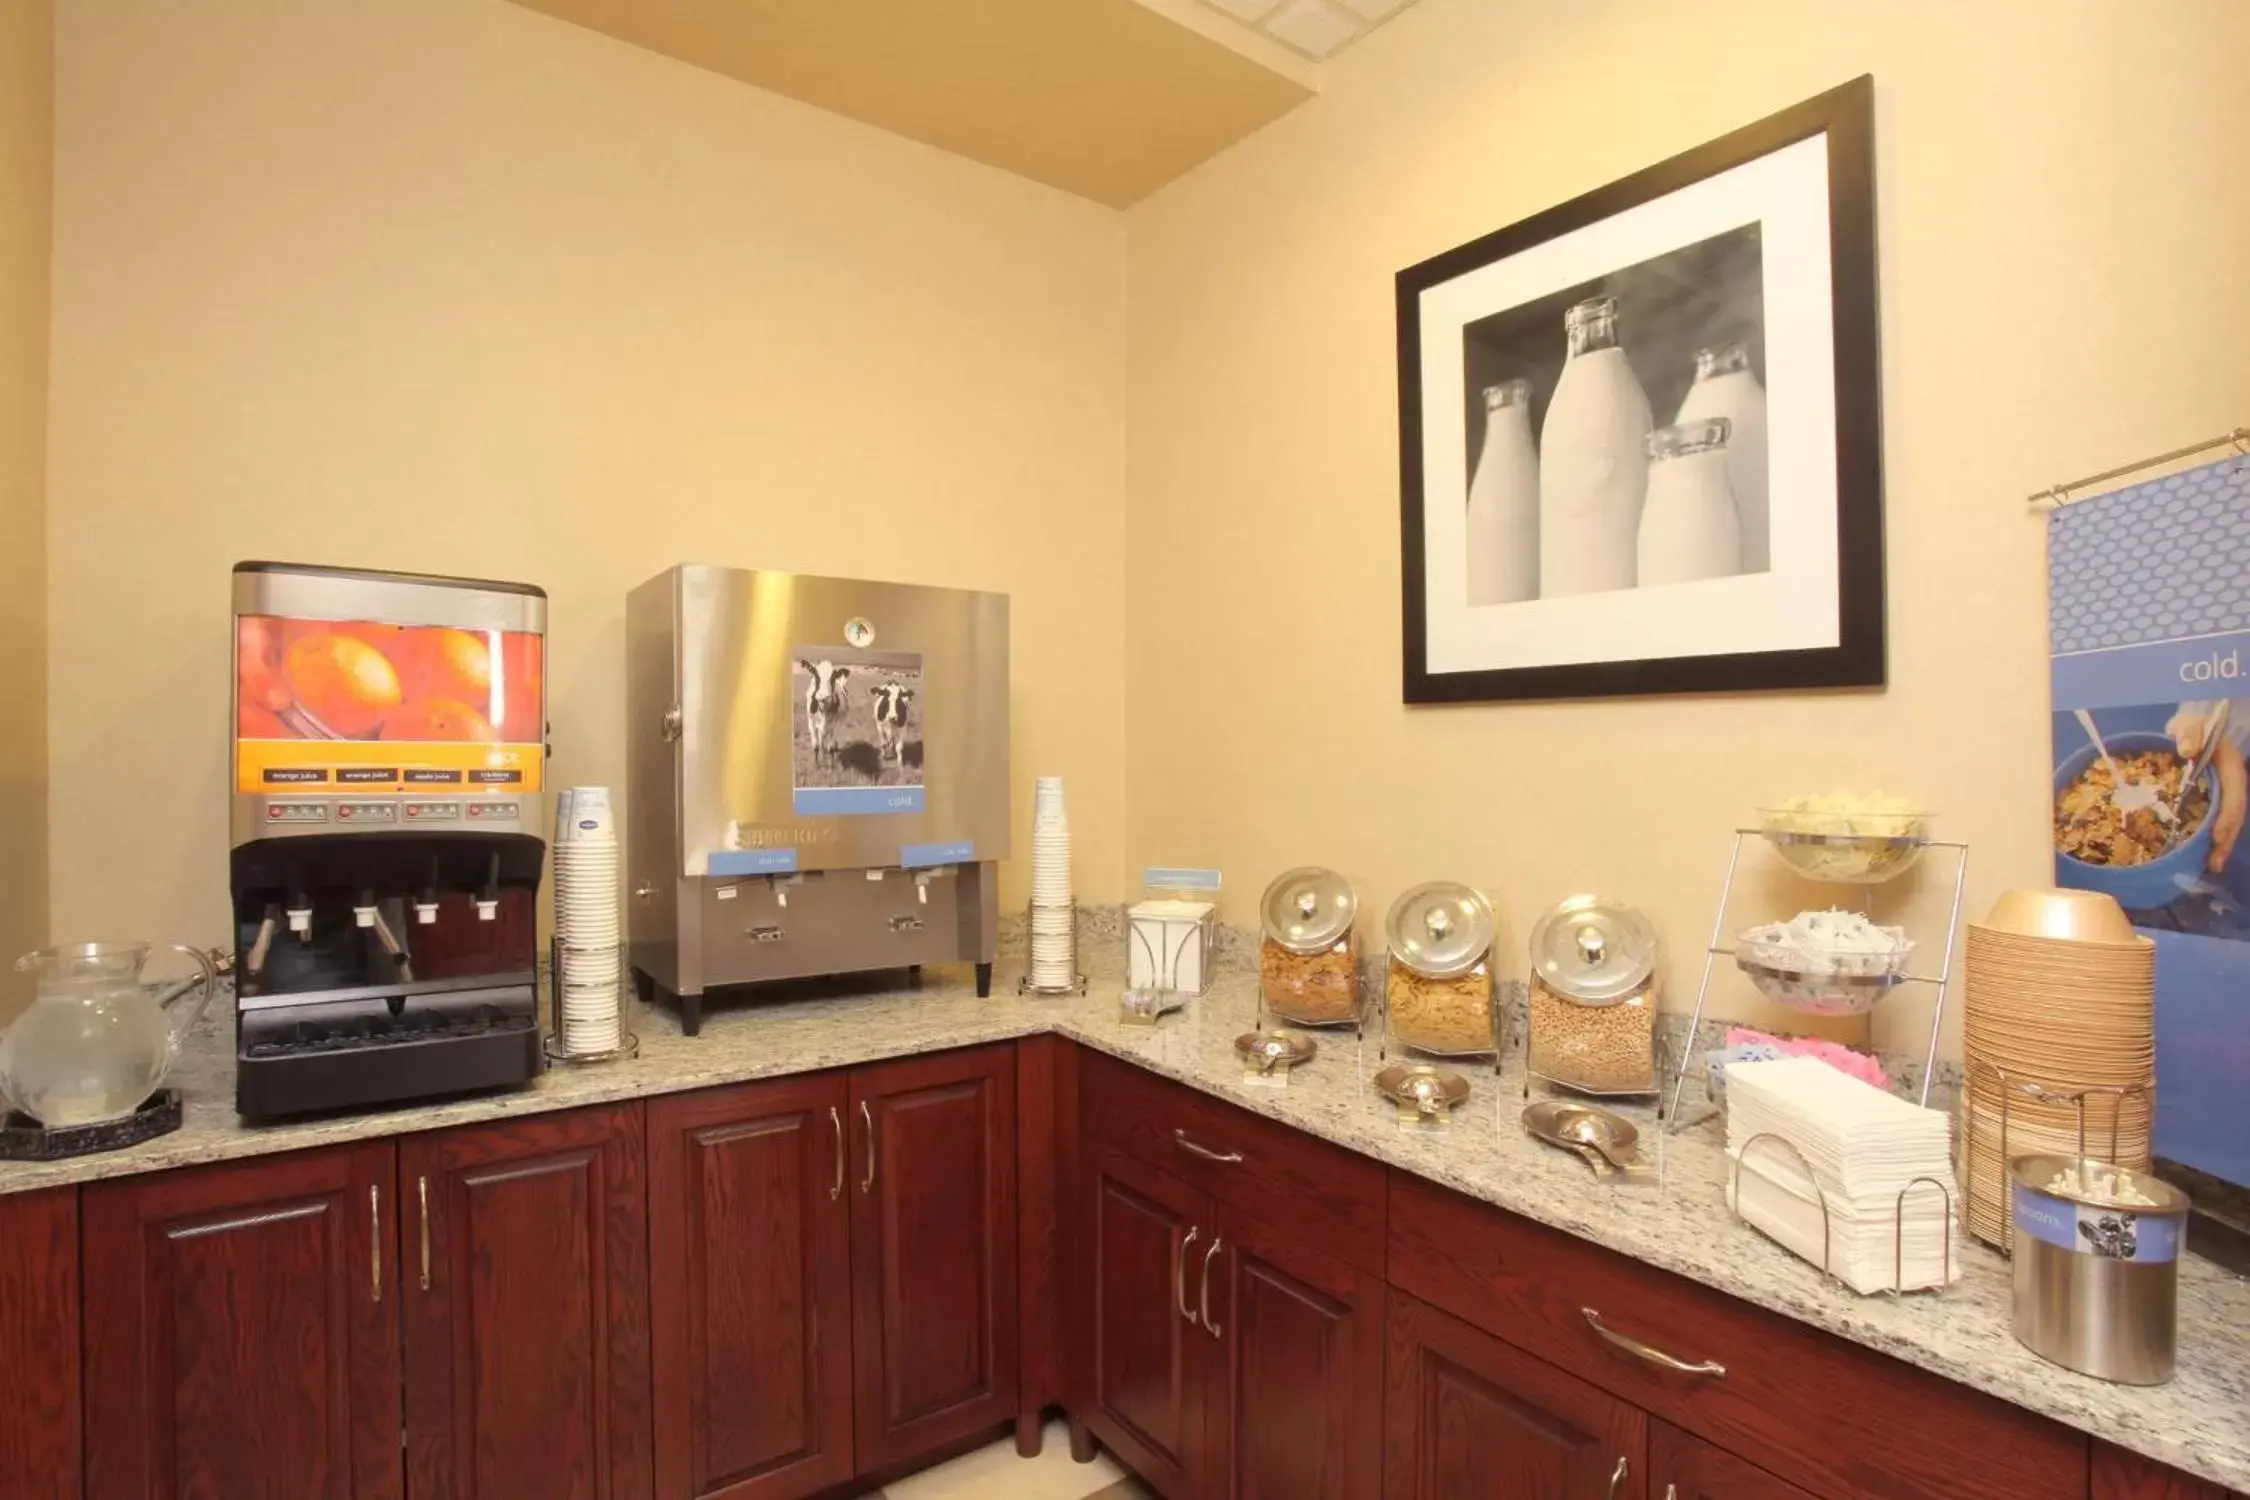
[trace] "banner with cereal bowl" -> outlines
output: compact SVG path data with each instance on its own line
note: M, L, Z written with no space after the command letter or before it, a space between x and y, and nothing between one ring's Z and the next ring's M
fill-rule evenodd
M2069 504L2053 514L2049 537L2049 598L2053 698L2052 817L2057 885L2107 892L2157 944L2155 1154L2235 1183L2250 1184L2250 851L2245 842L2246 752L2250 752L2250 459L2236 457Z

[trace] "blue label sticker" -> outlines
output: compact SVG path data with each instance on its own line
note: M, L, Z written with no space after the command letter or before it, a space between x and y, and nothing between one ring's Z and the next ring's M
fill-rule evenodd
M723 851L712 853L707 859L707 874L714 876L735 876L792 873L799 869L798 852L793 846L763 849Z
M919 813L925 810L925 788L918 786L867 786L863 787L806 787L794 789L793 810L797 816L850 816L907 813Z
M2171 1216L2144 1216L2128 1208L2104 1208L2055 1197L2017 1182L2011 1186L2015 1229L2060 1249L2105 1259L2151 1263L2176 1261L2180 1248L2180 1223Z
M956 840L943 842L902 845L900 852L900 863L903 868L911 869L945 865L972 863L976 861L976 846L973 840Z
M1148 867L1144 872L1144 887L1156 889L1205 891L1216 893L1221 889L1221 872L1216 869L1188 867Z

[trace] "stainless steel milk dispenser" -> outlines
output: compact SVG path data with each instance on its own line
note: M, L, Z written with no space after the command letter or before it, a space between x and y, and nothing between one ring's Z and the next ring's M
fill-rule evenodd
M999 861L1009 856L1008 599L1002 594L682 564L634 588L627 603L628 747L627 869L629 959L645 998L675 996L685 1032L699 1031L705 992L717 986L954 962L975 963L979 994L988 993L996 945Z

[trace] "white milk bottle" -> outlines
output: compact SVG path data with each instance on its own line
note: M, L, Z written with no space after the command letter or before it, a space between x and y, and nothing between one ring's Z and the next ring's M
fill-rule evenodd
M1617 340L1617 300L1604 295L1572 306L1565 319L1569 353L1547 412L1540 440L1540 596L1546 598L1635 586L1636 541L1647 476L1646 439L1652 425L1650 405Z
M1642 587L1735 575L1742 571L1741 533L1736 502L1729 483L1730 429L1725 417L1660 428L1646 438L1649 459L1647 499L1638 534L1637 557L1638 581Z
M1696 377L1675 418L1679 424L1722 417L1729 422L1732 434L1727 445L1729 479L1740 519L1743 572L1763 572L1770 568L1770 530L1766 396L1750 367L1746 345L1738 342L1696 351Z
M1530 384L1519 378L1484 388L1486 417L1483 443L1468 491L1466 543L1467 601L1471 607L1532 600L1539 595L1539 464L1529 421Z

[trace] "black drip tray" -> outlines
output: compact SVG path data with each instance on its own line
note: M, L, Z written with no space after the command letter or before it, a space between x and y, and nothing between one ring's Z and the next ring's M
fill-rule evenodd
M183 1116L181 1096L177 1090L163 1088L125 1119L94 1124L48 1128L22 1114L10 1112L0 1124L0 1160L53 1161L137 1145L179 1129Z

